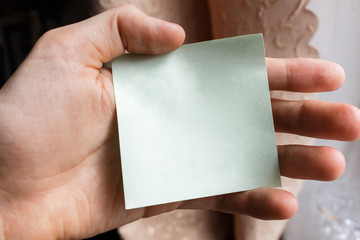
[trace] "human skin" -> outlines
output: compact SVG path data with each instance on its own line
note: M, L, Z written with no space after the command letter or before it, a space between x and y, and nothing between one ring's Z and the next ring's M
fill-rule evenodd
M238 193L136 209L125 211L122 184L114 97L111 70L102 65L125 52L125 48L129 52L148 54L161 54L180 47L185 37L184 31L180 26L147 16L132 6L122 6L81 22L47 32L38 42L29 55L0 91L0 239L82 239L118 227L144 217L148 217L176 209L207 209L232 213L245 214L262 219L287 219L294 215L297 209L297 198L282 189L264 188ZM300 101L271 100L276 131L292 133L319 138L353 141L360 137L360 110L348 104L322 102L316 100ZM300 92L317 92L334 90L340 87L345 77L341 67L332 62L309 59L267 59L267 65L270 89ZM343 155L335 149L328 147L290 145L278 146L280 170L283 176L303 179L334 180L344 172L345 162Z

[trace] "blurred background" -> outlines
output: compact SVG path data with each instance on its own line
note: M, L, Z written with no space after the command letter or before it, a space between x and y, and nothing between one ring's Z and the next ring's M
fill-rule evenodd
M329 145L337 148L341 150L347 159L347 168L345 174L337 181L328 183L308 181L300 195L300 207L298 212L294 218L290 220L284 235L284 239L289 240L317 239L338 240L342 239L351 240L360 240L360 193L359 189L360 179L360 141L349 143L333 141L323 141L318 140L315 145ZM339 63L344 67L346 74L346 80L342 88L335 92L322 94L318 94L318 99L337 102L347 102L360 108L360 28L358 24L360 21L360 0L311 0L307 7L315 13L319 19L319 27L310 44L319 50L320 58L334 61Z
M298 213L288 224L282 239L287 240L324 239L333 240L337 239L354 240L360 240L360 192L358 188L360 180L360 141L349 143L330 141L317 141L315 145L329 145L340 149L347 159L347 169L345 173L338 181L327 183L310 181L306 183L304 188L300 195L300 207ZM75 0L50 1L40 0L27 1L16 0L10 1L0 0L0 87L7 80L27 55L38 38L45 32L50 29L86 19L96 13L96 8L91 1ZM346 102L360 107L360 26L360 0L311 0L307 7L316 14L319 20L319 27L310 44L319 50L320 58L334 61L340 63L345 69L347 76L345 84L340 90L327 94L319 94L317 98L329 101ZM114 231L93 239L119 239L118 234Z

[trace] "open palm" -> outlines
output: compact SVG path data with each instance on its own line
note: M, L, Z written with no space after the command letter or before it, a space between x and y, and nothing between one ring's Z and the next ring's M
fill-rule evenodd
M203 208L235 213L241 213L264 219L282 219L291 217L297 209L297 199L285 190L265 188L246 192L125 211L124 206L114 98L111 70L103 67L103 64L124 53L125 49L131 52L149 54L161 54L175 49L182 44L185 34L180 26L146 16L132 6L123 6L79 23L50 31L41 38L25 61L0 91L0 211L4 235L9 239L21 239L84 238L125 224L143 217L151 216L178 208ZM272 100L275 127L277 131L316 137L343 140L356 140L360 135L360 111L351 105L314 101L296 102ZM336 64L324 61L304 59L289 60L267 59L270 88L274 90L282 90L306 92L331 91L340 87L344 79L343 70ZM344 157L336 150L328 147L278 146L281 175L295 178L329 180L337 178L344 169Z

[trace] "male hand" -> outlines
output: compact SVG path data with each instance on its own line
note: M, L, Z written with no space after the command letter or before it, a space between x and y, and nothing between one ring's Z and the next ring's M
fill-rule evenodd
M24 62L0 91L0 231L4 239L77 239L91 236L142 218L179 208L197 208L244 214L264 219L285 219L291 217L297 209L297 200L292 194L280 189L265 188L239 193L125 211L121 175L114 95L111 70L102 66L126 51L145 54L160 54L179 48L185 37L183 29L177 25L146 16L133 6L124 6L106 12L82 22L50 31L40 39ZM296 102L273 99L272 104L276 131L292 133L319 138L343 140L354 140L360 137L360 111L351 105L323 102L315 100ZM325 61L305 59L267 59L270 89L305 92L331 91L340 87L344 79L344 72L338 65ZM293 178L324 180L335 180L344 170L345 163L343 155L333 148L308 146L278 146L281 174Z

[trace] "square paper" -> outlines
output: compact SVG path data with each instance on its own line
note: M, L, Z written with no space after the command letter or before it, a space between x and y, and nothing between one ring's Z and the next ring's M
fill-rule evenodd
M185 45L170 53L157 56L126 54L113 61L113 75L119 131L121 159L126 209L129 209L178 201L230 193L262 187L273 187L280 186L280 178L264 52L262 34L250 35Z

